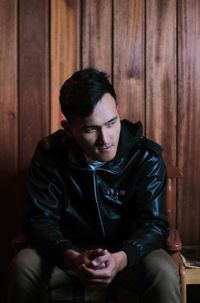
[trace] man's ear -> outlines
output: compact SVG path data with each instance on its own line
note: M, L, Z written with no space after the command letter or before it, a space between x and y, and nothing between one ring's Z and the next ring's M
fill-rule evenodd
M70 126L69 122L65 119L62 119L61 121L61 125L63 128L66 136L68 137L72 137Z

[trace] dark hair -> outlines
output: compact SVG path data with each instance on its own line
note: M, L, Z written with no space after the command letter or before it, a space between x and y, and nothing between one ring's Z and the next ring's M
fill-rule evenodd
M106 73L97 70L93 68L87 68L76 72L68 79L64 83L61 88L60 93L60 99L59 97L62 112L69 122L72 122L75 116L87 116L91 114L95 106L99 101L105 93L109 93L113 97L116 103L116 95L113 87L108 80L108 77Z

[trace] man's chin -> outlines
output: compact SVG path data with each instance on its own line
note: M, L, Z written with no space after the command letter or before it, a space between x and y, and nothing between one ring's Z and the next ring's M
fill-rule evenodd
M109 153L100 153L102 154L98 155L98 157L97 161L103 162L107 162L113 160L115 156L116 152L115 154L111 153L113 154Z

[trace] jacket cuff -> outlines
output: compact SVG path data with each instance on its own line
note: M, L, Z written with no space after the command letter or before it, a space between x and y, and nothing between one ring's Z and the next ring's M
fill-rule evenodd
M133 244L128 243L124 245L121 250L125 252L127 256L127 262L128 260L127 268L129 268L140 263L141 259L141 256L136 246L131 245Z

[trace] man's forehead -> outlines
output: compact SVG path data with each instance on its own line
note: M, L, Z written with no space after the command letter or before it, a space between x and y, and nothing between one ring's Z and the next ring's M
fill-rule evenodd
M110 94L105 94L102 98L95 106L92 112L89 116L82 117L78 116L74 119L73 123L82 127L93 125L97 126L101 126L118 117L118 113L115 101Z

